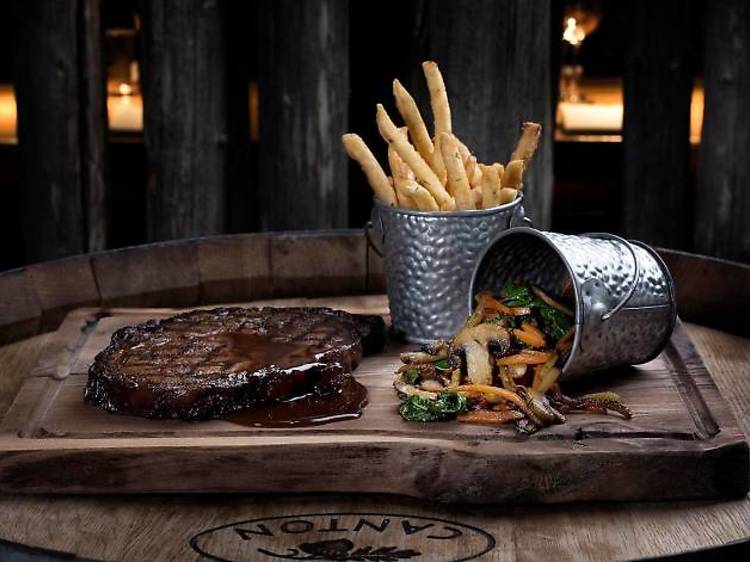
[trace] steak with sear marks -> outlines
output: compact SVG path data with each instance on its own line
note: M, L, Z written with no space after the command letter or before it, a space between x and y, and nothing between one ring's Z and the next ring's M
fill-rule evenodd
M188 420L215 418L262 403L279 402L310 393L356 368L364 355L380 352L384 345L384 321L378 316L355 315L327 308L242 308L236 307L192 311L159 321L154 320L115 331L108 347L98 354L90 368L84 398L86 402L98 405L110 412L157 418L176 418Z

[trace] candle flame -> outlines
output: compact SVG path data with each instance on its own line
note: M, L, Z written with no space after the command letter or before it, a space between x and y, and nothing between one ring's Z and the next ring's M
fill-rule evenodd
M124 82L123 82L118 85L118 93L123 96L127 96L131 95L132 91L132 87L128 84Z
M569 17L566 21L565 29L563 35L563 40L574 46L580 45L587 35L574 17Z

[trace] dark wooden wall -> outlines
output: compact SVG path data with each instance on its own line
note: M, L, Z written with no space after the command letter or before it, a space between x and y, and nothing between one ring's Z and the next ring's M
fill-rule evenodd
M260 176L258 199L262 209L260 226L265 230L347 227L348 222L347 158L340 146L340 136L348 130L349 80L349 0L320 0L301 2L294 0L261 0L260 5L259 51L260 129L261 136L259 166Z
M631 32L626 48L624 82L624 179L623 224L628 236L664 247L685 248L689 240L691 217L688 205L690 110L693 75L691 55L691 2L687 0L632 0L628 14Z
M228 132L227 82L224 4L218 1L192 0L148 0L144 11L142 77L144 100L144 136L148 160L147 207L147 224L149 240L166 240L226 232L226 183Z
M14 5L16 37L14 85L16 89L18 112L18 132L24 186L22 210L25 226L23 240L28 261L38 261L86 251L81 199L82 193L79 142L81 135L79 119L80 111L80 85L78 63L79 46L77 39L77 2L18 1Z
M391 105L390 80L396 76L406 83L424 108L427 101L419 63L426 58L436 59L444 72L452 104L455 130L482 160L506 160L515 140L518 122L530 119L545 123L544 139L526 179L527 210L538 226L549 227L552 203L553 115L562 0L383 0L376 2L264 0L242 3L219 0L142 0L141 69L145 109L145 151L148 164L145 219L149 241L225 232L359 226L367 215L370 194L359 173L340 150L339 135L348 130L359 131L380 157L385 154L372 119L376 101ZM622 233L654 244L698 250L734 259L750 260L749 198L746 187L750 163L744 152L750 140L750 9L740 0L704 3L700 0L635 1L629 4L624 78L625 116L623 172ZM15 39L15 82L23 182L23 232L19 236L28 263L120 244L111 225L143 224L144 217L122 217L107 172L105 79L100 0L59 1L17 0L13 4ZM687 188L691 156L688 144L690 91L697 65L695 45L705 27L706 109L697 194ZM260 86L260 142L248 140L247 83L251 79Z
M545 124L540 148L524 178L526 210L538 227L550 228L552 197L552 137L553 127L551 96L551 0L419 0L416 12L417 52L423 54L422 58L437 61L444 75L451 104L454 130L476 154L480 161L491 162L496 161L507 162L517 139L520 122L535 121ZM425 91L420 67L415 65L416 76L411 80L415 89Z
M701 252L750 263L750 125L750 4L743 0L722 0L706 3L705 39L706 43L705 66L705 108L695 216L695 248Z

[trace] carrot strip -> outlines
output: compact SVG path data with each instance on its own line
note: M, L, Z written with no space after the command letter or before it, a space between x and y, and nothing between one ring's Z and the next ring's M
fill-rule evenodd
M500 398L513 403L517 405L523 409L527 409L525 402L516 394L510 391L500 388L488 385L474 384L470 384L450 388L452 391L463 394L478 394Z
M492 296L487 292L482 292L477 297L479 307L482 308L485 313L490 312L494 312L508 315L512 314L512 309L503 304Z
M507 409L503 411L485 410L477 410L458 414L457 421L464 423L488 425L500 425L512 422L523 417L523 414L514 410Z
M531 311L529 307L512 307L508 309L513 316L525 316L531 314Z
M532 364L532 365L545 363L556 357L554 353L529 350L524 350L517 354L503 357L497 360L498 365Z
M514 329L512 332L515 337L521 341L533 347L541 347L545 344L544 334L528 322L522 323L522 329Z

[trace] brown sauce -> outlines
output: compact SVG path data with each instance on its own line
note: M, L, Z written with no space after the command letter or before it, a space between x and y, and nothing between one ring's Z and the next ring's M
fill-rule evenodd
M254 333L233 332L220 335L223 349L217 357L223 361L232 365L232 370L239 369L253 371L266 365L273 364L283 369L300 366L316 361L317 355L321 350L309 345L292 342L285 342L265 335Z
M320 395L313 392L288 401L278 403L264 404L230 415L226 419L231 422L250 427L296 427L318 425L339 421L355 419L361 416L363 410L367 403L367 389L350 374L338 375L335 391Z
M253 427L294 427L316 425L359 418L367 402L367 390L351 374L334 373L324 376L310 385L310 392L287 401L260 404L228 416L227 420L241 425ZM270 364L289 370L315 370L319 354L322 350L309 345L292 342L286 342L256 333L233 332L221 335L222 350L218 357L232 370L254 370Z

